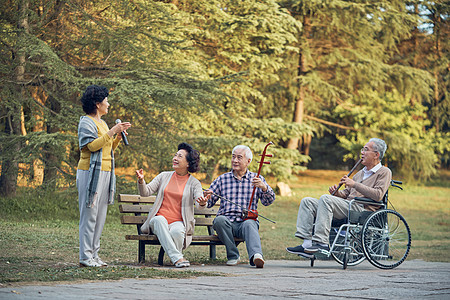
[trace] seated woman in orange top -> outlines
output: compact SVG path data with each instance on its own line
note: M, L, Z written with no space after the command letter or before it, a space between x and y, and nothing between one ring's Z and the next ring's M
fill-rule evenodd
M142 169L136 171L139 192L141 196L149 196L157 192L156 200L145 222L141 227L142 233L148 234L151 232L157 236L160 243L171 260L174 265L179 268L186 267L190 267L190 262L183 258L182 250L188 247L191 243L195 225L194 216L194 200L204 202L201 183L189 173L198 172L200 157L199 152L186 143L182 143L178 145L178 151L173 158L173 166L174 171L163 172L158 175L147 185L144 180L144 173Z

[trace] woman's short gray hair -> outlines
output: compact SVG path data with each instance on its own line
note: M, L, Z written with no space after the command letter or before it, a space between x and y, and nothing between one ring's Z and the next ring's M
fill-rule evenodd
M374 147L373 151L378 152L380 155L380 162L384 156L385 152L386 152L387 146L384 140L377 138L372 138L368 141L374 143Z
M234 147L232 151L232 153L233 155L235 151L239 149L243 149L244 151L245 156L248 160L249 158L251 163L253 156L251 149L247 146L243 145L238 145Z

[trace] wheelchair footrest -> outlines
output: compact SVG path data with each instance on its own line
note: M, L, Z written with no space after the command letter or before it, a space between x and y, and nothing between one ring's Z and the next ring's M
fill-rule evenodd
M321 249L319 249L318 252L319 253L323 255L330 256L330 251L325 250Z
M332 258L330 254L330 252L326 251L325 250L323 254L323 252L318 252L314 254L316 260L332 260Z

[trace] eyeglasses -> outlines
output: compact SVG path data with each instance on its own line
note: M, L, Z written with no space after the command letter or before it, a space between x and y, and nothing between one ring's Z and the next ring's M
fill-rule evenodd
M235 160L241 161L245 158L241 155L234 155L233 153L232 158L232 160L237 159Z
M361 148L360 152L361 151L362 152L378 152L376 151L368 149L370 148L365 147Z

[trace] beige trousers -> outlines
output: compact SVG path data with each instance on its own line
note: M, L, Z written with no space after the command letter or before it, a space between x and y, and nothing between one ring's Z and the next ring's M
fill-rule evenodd
M329 234L331 227L332 218L341 219L348 217L349 204L349 200L326 194L319 199L308 197L302 199L299 207L296 227L297 229L295 236L300 238L325 244L329 244ZM351 210L358 211L363 211L364 209L362 205L354 203L353 202ZM314 230L314 236L313 233L313 228Z

